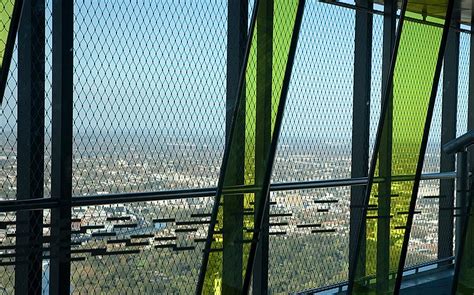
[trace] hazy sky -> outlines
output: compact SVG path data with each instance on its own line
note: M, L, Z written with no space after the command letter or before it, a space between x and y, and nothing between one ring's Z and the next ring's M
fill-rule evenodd
M192 135L223 136L224 127L226 84L227 1L213 0L161 0L120 0L110 1L76 0L75 5L74 73L75 89L75 133L98 133L120 131L158 130L164 135L174 132ZM287 135L304 132L307 137L350 138L351 132L355 11L310 0L306 5L290 86L283 133ZM372 83L372 128L374 131L378 120L377 108L380 98L382 16L374 16L373 72ZM16 96L16 71L12 69L0 117L0 124L8 127L1 132L7 133L14 129L16 114L15 102ZM461 36L460 110L465 109L467 93L468 36ZM51 74L51 20L48 14L47 55L47 95L50 100ZM465 124L464 113L459 125ZM49 0L47 12L51 13ZM46 115L50 119L50 109Z

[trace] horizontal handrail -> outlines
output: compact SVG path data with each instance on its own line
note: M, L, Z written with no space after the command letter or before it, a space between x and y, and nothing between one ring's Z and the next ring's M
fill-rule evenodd
M439 270L444 269L448 267L451 267L455 264L453 263L455 258L456 257L452 256L448 257L434 260L411 266L405 268L403 277L407 278L414 275L424 273L427 271L422 271L421 269L431 266L437 265L437 267L430 270ZM348 285L348 281L338 283L313 289L308 289L294 293L297 294L316 294L326 292L332 290L338 290L338 292L343 292ZM414 271L414 273L406 274L405 273L410 271Z
M448 154L451 154L463 151L464 150L469 146L474 144L474 130L472 130L459 137L456 138L443 145L443 151Z
M213 197L216 193L216 187L206 188L158 191L127 193L107 194L83 196L74 196L69 203L62 206L78 207L96 205L100 205L154 201L195 198L204 197ZM271 183L270 187L270 191L275 192L282 191L338 187L349 186L362 186L366 185L368 181L368 177L362 177L358 178L351 178L294 182ZM18 200L8 200L0 201L0 212L9 212L21 210L36 210L56 208L60 206L60 200L49 198L36 198L38 199ZM422 174L421 180L446 179L454 179L456 176L456 172L444 172L442 173L430 173ZM236 192L240 193L245 192L251 192L256 189L254 186L241 186L228 189L228 193ZM413 180L413 176L408 175L392 176L392 181L408 181ZM383 182L384 178L375 178L373 182Z

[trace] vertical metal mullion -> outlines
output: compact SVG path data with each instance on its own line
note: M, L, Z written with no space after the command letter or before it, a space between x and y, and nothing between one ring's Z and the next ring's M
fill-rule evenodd
M382 92L387 91L387 109L385 115L385 123L382 131L379 152L379 176L386 180L379 184L378 191L379 196L378 201L378 216L389 216L391 209L391 200L392 154L393 96L392 89L387 89L390 72L390 68L396 36L396 23L397 3L394 1L387 1L384 6L383 40L382 81ZM377 219L377 258L376 262L377 292L384 293L389 289L390 255L390 218Z
M377 165L378 154L381 148L385 122L387 118L386 114L390 112L391 108L391 103L393 80L393 74L395 70L396 59L404 20L403 16L406 10L407 4L407 0L402 1L401 12L402 16L399 21L398 25L398 29L395 36L389 33L392 26L395 30L396 20L392 11L396 13L396 1L390 1L395 4L389 8L385 7L390 13L385 13L384 26L383 62L382 67L383 72L382 83L382 98L380 115L375 140L373 152L370 163L368 177L368 183L365 191L364 202L362 210L362 217L357 234L357 242L355 246L353 261L349 270L349 280L347 293L351 295L355 288L359 288L355 284L358 276L360 276L359 269L361 254L365 249L361 248L363 239L366 239L365 232L368 208ZM385 65L389 54L391 59L388 67ZM393 47L392 51L388 50ZM392 43L392 35L394 39Z
M383 34L383 41L382 64L382 93L387 86L390 74L390 66L393 54L393 52L396 40L397 16L397 3L395 0L391 0L385 2L384 7ZM390 90L390 96L392 96L392 90Z
M372 41L373 19L372 15L364 10L356 10L355 25L355 44L354 67L353 117L352 126L352 133L351 178L368 177L369 148L370 126L371 73L372 61ZM357 242L357 227L361 220L361 215L362 211L358 209L351 209L350 220L349 263L351 264L353 260L355 245ZM363 205L365 190L365 186L351 186L351 202L352 208L359 208ZM373 6L372 1L366 0L358 0L356 4L361 7L371 10ZM361 261L365 261L365 257L361 257ZM361 249L366 249L364 244Z
M305 0L299 0L293 28L285 71L282 83L281 92L272 135L266 165L266 169L261 189L261 197L256 205L255 223L252 241L250 248L244 280L243 291L246 294L250 291L250 283L252 276L256 253L261 236L264 223L264 216L269 202L270 184L278 141L280 134L288 92L299 36L305 5Z
M50 284L50 294L70 294L70 289L71 255L70 251L71 235L71 206L72 184L72 152L73 118L73 0L53 0L53 53L52 114L52 197L59 200L59 208L53 209L51 219L51 237L54 244L51 248Z
M235 107L238 98L236 96L239 78L244 62L245 48L247 41L248 5L248 1L234 1L228 0L227 62L227 81L226 110L226 143L229 142L230 131ZM243 244L234 242L243 239L243 201L244 195L230 197L225 200L226 206L223 207L223 257L222 290L223 294L231 294L240 290L242 286ZM234 176L235 185L242 185L244 181L245 153L243 148L228 159L233 163L229 165L228 172ZM245 116L236 116L235 131L239 138L245 138ZM243 94L245 97L245 90Z
M459 49L460 35L458 31L450 29L448 37L444 59L443 78L442 115L441 138L441 146L450 141L456 137L457 109L458 83L459 59ZM440 190L439 195L442 196L439 200L438 231L438 258L441 259L453 256L453 211L446 209L454 207L454 180L450 179L444 179L440 181ZM449 155L441 150L440 161L440 172L449 172L455 170L455 154ZM460 27L457 23L452 25Z
M471 33L470 40L470 55L469 74L468 107L467 112L468 116L467 121L467 130L469 131L474 130L474 37ZM467 148L469 156L468 162L470 172L474 174L474 145ZM470 25L474 27L474 23ZM474 22L474 17L472 21Z
M232 159L231 153L233 153L230 144L232 144L233 134L237 130L236 126L238 125L237 119L239 116L239 111L242 104L245 103L245 90L246 70L249 59L251 47L251 37L248 37L246 43L243 64L239 76L232 121L227 129L226 144L222 161L214 204L213 204L210 221L208 229L207 238L204 247L201 265L199 272L198 281L196 287L196 294L202 294L205 282L207 269L209 261L209 256L211 249L212 241L215 231L215 227L217 223L219 208L222 197L222 192L226 175L228 164ZM247 36L253 36L256 25L256 18L260 0L255 0L252 14Z
M45 7L44 0L25 0L23 10L23 14L18 34L18 144L17 167L17 200L43 198L44 190L44 159L45 73ZM43 210L32 211L26 210L17 212L16 225L16 247L15 290L16 294L42 294L42 247L43 239L42 234Z
M266 171L266 155L268 155L271 143L272 119L272 73L273 51L273 30L274 8L274 0L261 0L259 11L257 29L257 72L256 115L256 126L255 167L256 183L263 183ZM264 210L261 232L256 253L253 276L253 294L268 294L269 236L269 207L268 202ZM260 192L255 194L255 223L258 223L257 213L260 209L259 206L261 198L269 197L264 195Z
M448 34L451 22L454 3L454 0L449 0L447 6L446 17L444 22L441 40L438 51L437 61L433 79L426 119L424 125L423 136L420 148L414 183L407 217L406 228L403 241L395 285L395 293L399 294L403 277L403 273L405 265L409 243L410 236L412 228L417 198L426 150L429 132L432 120L433 113L443 61L446 50L446 46L448 38Z
M461 232L456 232L456 255L451 295L452 294L464 294L468 293L468 290L457 290L460 289L465 289L461 286L464 285L462 281L468 277L465 272L473 267L473 253L468 250L472 249L472 234L470 234L473 225L471 211L472 213L472 198L470 201L469 196L472 196L472 192L468 194L469 186L474 184L472 180L469 185L468 156L468 152L464 150L457 152L457 173L456 186L457 194L456 198L457 203L456 206L462 209L457 210L459 215L458 219L462 220L456 230ZM461 276L461 272L465 273Z
M474 39L471 34L470 41L470 64L469 69L470 73L469 78L469 85L468 106L467 113L468 111L467 131L474 130ZM464 245L465 249L471 249L474 245L474 232L471 231L474 229L474 219L471 215L469 218L469 223L466 228ZM467 148L468 154L468 168L471 173L471 185L474 183L472 180L474 177L472 174L474 174L474 145ZM464 251L464 260L468 267L474 267L474 253L470 252ZM470 190L474 190L474 187L470 186ZM469 213L472 212L472 208ZM472 207L472 200L471 205ZM472 197L472 191L471 194Z

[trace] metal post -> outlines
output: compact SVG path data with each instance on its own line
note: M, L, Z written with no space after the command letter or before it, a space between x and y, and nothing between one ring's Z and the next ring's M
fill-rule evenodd
M17 168L17 200L43 198L44 182L44 148L45 70L45 7L44 0L25 0L18 36L18 145ZM43 210L34 211L18 211L16 221L16 248L15 289L16 294L42 294L42 236Z
M266 172L266 164L268 152L270 148L272 137L271 133L272 129L272 67L273 45L273 17L274 5L273 0L262 0L259 9L257 32L257 85L256 108L256 136L255 159L255 167L256 183L262 183ZM253 276L253 294L257 295L264 294L268 294L269 234L269 204L264 209L262 230L255 258L255 262ZM256 193L255 198L255 217L257 218L259 199L266 197Z
M205 285L209 288L214 289L213 282L206 282L206 276L208 269L209 263L211 263L210 254L217 223L219 216L219 209L223 195L223 187L229 184L225 183L227 177L226 175L228 164L232 164L231 160L234 156L233 153L238 149L232 149L231 143L234 136L233 132L238 130L234 127L238 126L237 120L232 120L228 129L228 143L225 149L222 161L218 184L215 197L215 201L213 205L211 215L207 236L204 247L201 266L200 267L199 275L196 287L196 294L202 294ZM245 71L241 71L239 77L237 89L236 98L233 117L235 118L241 115L239 112L243 109L242 104L245 103L245 83L246 75ZM259 0L255 0L254 4L257 9L253 10L249 25L248 34L250 36L254 35L256 24L256 18L259 5ZM246 68L249 60L251 45L247 37L247 41L242 68ZM216 263L214 258L212 263Z
M459 32L451 29L448 34L448 38L446 50L444 58L443 85L442 114L441 139L441 146L452 140L456 137L457 109L458 83L459 59L459 43L460 37ZM440 180L438 230L438 258L441 259L453 256L453 212L446 209L454 207L454 179ZM455 170L455 154L447 154L441 151L440 164L440 172L449 172ZM458 26L456 21L453 25Z
M53 0L53 64L52 105L53 109L52 116L52 198L59 200L59 208L53 209L51 215L51 235L52 239L50 275L50 294L70 294L70 273L71 255L70 251L71 235L71 206L72 184L72 152L73 120L73 0Z
M293 66L303 15L305 4L305 0L299 0L296 12L287 59L287 61L282 82L280 97L275 99L278 102L271 140L265 165L265 170L263 180L261 184L260 194L260 198L255 198L258 203L255 207L256 209L254 230L252 234L252 241L247 262L247 266L245 273L243 293L247 294L249 292L252 273L256 273L259 269L255 267L255 259L259 245L262 241L262 234L264 230L269 225L265 223L265 216L268 212L270 188L271 176L279 137L281 129L286 102ZM266 263L268 263L268 252L266 258ZM257 64L257 77L259 72ZM259 26L262 25L259 18ZM257 81L257 88L259 87Z
M373 17L366 10L356 10L355 37L354 76L353 111L352 133L351 178L368 177L370 121L371 75L372 43ZM349 263L353 263L353 258L358 236L357 230L362 217L362 210L358 209L351 209L350 220ZM354 208L359 208L363 205L365 193L365 186L351 186L351 206ZM358 0L355 5L371 10L373 6L372 1L366 0ZM365 258L361 257L360 262L365 265ZM365 250L365 244L360 247ZM350 265L348 269L353 269Z
M471 34L470 43L470 55L469 74L470 72L469 79L468 105L467 115L468 113L467 131L474 130L474 39ZM474 145L467 148L470 155L471 155L469 159L470 169L471 173L474 173ZM472 20L471 28L474 26L474 17Z
M456 192L457 190L456 199L456 215L457 217L455 221L456 232L455 247L456 252L458 251L461 240L462 232L462 228L466 221L466 210L468 203L468 195L469 183L468 158L468 154L466 150L457 153L457 163ZM467 251L464 259L471 255ZM471 248L466 247L467 250Z
M223 211L223 257L222 290L223 294L227 294L240 293L243 284L242 279L243 253L243 244L234 242L243 240L243 195L226 197ZM228 140L230 134L230 130L237 98L236 96L239 77L242 70L247 40L248 1L234 1L228 0L227 69L226 124L226 136ZM228 172L232 175L236 185L242 185L244 181L245 150L241 149L228 159L234 164L229 165ZM234 132L238 133L240 138L245 138L245 115L235 117L242 119L236 123Z
M474 39L471 34L470 43L470 65L469 72L470 70L469 81L468 110L468 115L467 130L469 131L474 130ZM469 170L471 174L471 180L474 176L474 146L470 146L467 150L468 150L468 156ZM466 248L469 247L468 249L473 249L474 245L474 232L469 232L467 235L466 244ZM468 254L468 262L470 266L474 266L474 254ZM470 223L469 228L474 229L474 217L470 216ZM473 194L471 192L471 197ZM472 186L471 189L474 189Z
M390 216L391 199L392 145L393 100L392 90L389 90L389 96L384 128L382 131L379 152L379 176L386 180L379 184L378 192L379 196L378 203L378 216ZM377 245L376 280L377 284L376 288L378 293L384 293L389 289L390 255L390 218L380 218L376 220L377 224ZM382 78L382 92L386 89L390 73L390 68L396 36L396 19L397 3L394 1L387 1L384 6L383 45Z

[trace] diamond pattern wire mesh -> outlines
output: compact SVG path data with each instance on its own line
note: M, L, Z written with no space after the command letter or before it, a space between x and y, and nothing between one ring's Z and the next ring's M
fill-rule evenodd
M151 191L212 187L216 185L223 151L225 126L227 9L227 1L149 1L137 3L130 1L111 2L75 1L74 132L73 195L83 195ZM106 248L108 252L141 250L139 254L117 253L117 255L105 254L98 250L89 254L84 261L74 261L72 268L72 293L103 292L112 293L131 292L154 293L158 292L188 294L194 292L202 254L203 241L206 237L208 222L190 214L209 214L213 198L201 198L118 205L83 207L73 211L74 218L81 218L74 226L81 232L74 235L73 242L82 241L74 249ZM131 217L126 222L136 223L136 227L115 230L112 225L122 220L106 220L115 214ZM115 237L93 237L93 232L112 231L117 233ZM196 226L179 224L180 220L186 222L201 220ZM105 224L105 229L86 229L99 224ZM172 218L177 221L154 222L152 220ZM106 240L130 239L122 243L113 240L107 244ZM138 239L131 236L146 235Z
M469 83L469 77L470 73L469 69L470 55L470 46L471 38L470 34L461 31L460 36L459 66L458 100L457 121L457 136L460 136L467 132L468 99Z
M274 182L283 182L350 178L353 67L354 57L354 32L345 28L353 26L355 11L317 2L307 1L305 8L288 95L288 100L285 112L272 180ZM271 197L272 204L270 208L270 239L269 288L271 293L287 293L347 281L349 228L349 207L350 187L339 188L288 191L273 193ZM338 203L316 203L323 200L334 201Z
M406 263L406 267L414 266L434 260L437 254L438 213L438 200L433 198L423 198L426 196L432 196L439 195L439 181L434 180L432 181L421 181L416 208L416 210L423 212L415 215ZM370 146L372 151L380 113L382 89L382 58L383 36L383 16L377 15L373 15L373 46L371 95ZM441 75L433 116L424 163L423 173L434 173L439 172L440 158L441 111L443 79ZM376 5L375 8L383 11L383 7Z
M369 159L372 159L374 145L376 138L376 133L380 117L382 90L382 80L383 70L382 66L383 54L383 28L384 18L380 15L373 15L372 46L371 75L371 90L370 113L369 152ZM384 6L374 5L374 9L382 10Z
M51 145L52 139L52 42L52 8L53 0L45 0L45 121L45 138L44 155L45 161L44 182L44 197L50 197L51 193L51 165L52 149Z
M16 148L16 138L17 102L16 98L17 76L17 45L16 43L9 71L9 78L7 81L3 103L0 108L0 196L0 200L10 200L16 198L16 157L17 153ZM15 238L11 235L15 232L11 227L14 223L15 219L15 215L11 213L0 213L0 271L3 275L0 278L0 294L9 294L13 292L14 288L14 278L15 270L14 265L6 262L14 260L11 256L14 251L6 247L12 248L15 244ZM7 30L4 26L0 25L0 30Z
M350 178L351 129L352 115L353 58L354 52L354 31L346 28L353 26L355 13L351 10L312 1L307 1L305 8L305 15L303 19L288 96L288 102L286 107L272 181L281 182L346 178Z
M15 213L0 213L0 242L1 240L0 249L0 258L1 256L0 265L0 272L3 274L0 278L0 294L10 294L14 292L15 269L14 264L8 262L14 261L14 258L8 256L14 255L14 248L15 243L15 239L12 235L15 231L13 227L15 220ZM10 245L9 249L6 248Z
M372 155L373 143L375 142L375 138L380 115L382 88L382 82L383 26L383 16L379 15L373 15L373 32L372 55L372 70L371 93L370 137L370 158ZM425 159L423 173L434 173L439 172L440 142L441 118L442 88L437 88L438 90L429 137ZM379 10L383 10L383 6L375 5L374 9ZM440 87L443 85L443 77L441 74L439 83Z
M49 251L50 247L56 245L50 238L50 231L51 227L50 218L50 210L32 210L21 211L22 216L35 213L38 218L26 229L30 230L34 227L39 226L42 237L34 233L29 241L24 238L28 237L28 233L23 231L19 231L18 227L25 224L18 224L18 216L19 212L0 213L0 273L3 273L0 277L0 294L13 294L15 289L15 270L20 271L25 271L23 267L29 264L35 264L39 265L39 271L31 272L30 280L40 280L42 283L42 293L47 295L49 283ZM32 240L40 240L38 244L33 243ZM29 289L29 292L36 292L36 289Z
M334 284L347 281L348 277L349 249L349 215L350 187L345 187L290 191L273 193L271 199L274 204L270 206L270 236L269 289L271 294L285 294Z
M75 196L99 194L216 186L224 144L225 114L226 29L227 1L167 1L121 2L81 0L75 2L74 135L73 189ZM95 293L154 292L193 293L197 278L197 270L201 262L202 239L206 237L208 215L213 202L213 198L193 198L139 203L82 207L73 209L73 255L71 285L73 294ZM350 177L350 151L352 111L353 37L354 11L308 0L306 7L272 182L343 178ZM347 280L350 188L343 187L272 193L270 240L270 289L272 293L284 293L325 286ZM0 110L0 200L16 199L17 113L17 48L15 48L3 105ZM435 260L437 248L437 200L422 197L438 194L439 181L422 181L417 208L423 212L415 217L407 266ZM13 294L15 277L12 254L15 243L15 213L0 213L0 294ZM52 23L51 18L51 0L46 0L45 117L45 197L50 196ZM374 15L373 57L371 115L371 147L377 125L381 92L382 17ZM469 35L461 34L458 118L458 136L466 129L469 55ZM423 172L437 172L439 168L439 144L441 96L439 91ZM43 292L47 292L49 277L48 259L42 259ZM50 210L43 210L43 236L49 236Z
M73 195L146 191L215 186L224 145L225 109L225 73L226 67L227 5L225 1L148 1L137 3L130 1L111 2L82 0L75 2L74 134Z
M38 264L42 271L33 273L32 279L42 281L43 292L47 292L48 281L47 259L49 243L48 239L50 227L49 226L50 210L40 210L41 214L36 214L37 218L32 220L31 226L27 226L24 230L30 230L35 227L39 228L39 232L43 233L42 239L44 251L39 250L38 255L42 255L44 259L31 257L24 257L25 251L34 246L30 241L26 242L24 238L26 233L17 229L17 216L26 216L32 214L31 211L4 213L0 213L0 271L2 275L0 281L0 294L10 294L14 292L15 276L15 261L24 266L28 260ZM18 85L21 81L18 77L18 44L16 43L14 49L7 82L3 103L0 109L0 201L17 199L17 137L18 103L17 99ZM52 31L51 14L51 0L46 0L45 5L45 111L44 117L45 125L44 156L44 177L43 181L44 197L50 197L51 125L51 65L52 61L51 48ZM33 234L32 239L40 238L37 234ZM17 271L24 271L20 266ZM33 122L40 118L34 117ZM39 39L32 42L41 42ZM35 143L40 146L44 143ZM38 178L31 181L40 181ZM36 246L41 247L41 243ZM17 254L21 257L16 258Z
M438 221L439 199L430 197L439 195L440 180L421 181L420 191L417 198L416 210L422 213L415 215L405 266L408 267L425 263L436 259L438 248ZM461 32L460 36L458 96L457 109L457 120L456 133L458 137L467 131L467 111L469 72L470 37L468 33ZM441 146L440 141L442 116L441 116L443 75L441 75L431 127L425 159L423 173L434 173L439 172Z
M421 181L416 204L415 210L421 212L420 214L415 214L410 237L405 267L409 267L419 265L436 259L438 247L438 221L439 199L429 197L439 196L439 192L440 180L430 180L428 181ZM440 172L441 134L442 115L441 111L442 103L443 81L443 75L441 75L435 103L428 141L424 160L423 173L436 173Z
M439 87L438 87L433 116L431 123L430 132L428 138L428 142L425 155L424 162L423 173L436 173L440 171L440 164L441 142L442 108L442 104L443 96L442 98L443 88L443 75L441 75L439 81Z
M5 94L4 100L0 110L0 200L11 200L16 198L16 173L17 141L17 119L18 105L17 101L18 79L17 75L18 67L18 45L16 41L10 68ZM45 0L45 14L46 18L45 25L46 38L45 57L45 135L44 157L45 159L44 196L47 197L50 195L50 187L51 177L50 173L51 145L51 110L52 56L51 52L52 48L52 17L51 0Z
M438 199L429 197L439 195L439 180L432 180L430 181L422 181L416 207L422 213L415 216L406 265L406 267L417 265L428 262L436 258L437 251L438 211L439 208ZM467 125L467 103L469 72L469 46L470 36L466 33L460 33L460 50L459 73L457 123L457 136L465 134ZM423 173L430 173L439 172L440 143L441 119L442 89L439 88L429 139L424 169ZM441 87L443 79L441 75L440 85Z
M0 109L0 189L0 200L5 199L14 199L16 192L16 116L17 112L16 97L16 86L17 80L16 76L17 60L16 54L17 48L16 43L9 72L9 78L7 81L3 103ZM3 32L9 30L3 22L0 26L0 31ZM3 14L7 5L0 6L0 13Z
M409 267L423 264L437 259L438 247L438 222L439 198L433 198L433 196L439 196L439 180L425 180L420 182L420 186L415 210L421 213L419 214L415 214L412 227L405 265L405 267Z
M259 230L262 210L262 200L265 189L265 176L272 155L270 144L280 123L277 118L285 99L284 86L285 82L284 78L292 60L290 48L295 45L292 34L297 30L300 7L305 2L263 1L256 8L256 27L249 36L252 40L248 60L245 69L245 101L237 106L232 136L229 140L228 161L224 161L220 182L222 190L218 196L213 218L217 219L217 224L212 226L212 242L207 244L209 253L203 260L207 269L203 273L203 293L240 292L245 284L240 276L250 273L247 265L254 258L248 255L254 247L254 239L264 240L254 233ZM237 168L244 166L243 173ZM243 183L247 188L239 188ZM271 52L270 58L266 55Z
M16 70L11 70L10 71L10 77L7 84L5 94L5 99L0 110L0 122L1 126L0 149L1 154L0 157L0 199L16 199L16 117L17 110L16 99ZM11 66L11 69L16 69L16 56L14 56Z
M16 177L17 137L17 124L18 104L17 100L18 82L17 71L18 73L18 45L16 41L9 71L4 100L0 110L0 200L9 200L16 199ZM44 197L50 197L51 175L51 98L52 74L52 0L45 0L45 102L45 130L44 153Z
M202 240L206 239L210 212L213 198L190 198L182 199L125 204L79 207L73 209L73 221L72 255L73 256L71 286L73 294L104 293L115 294L120 293L161 294L190 294L194 292L204 244Z

